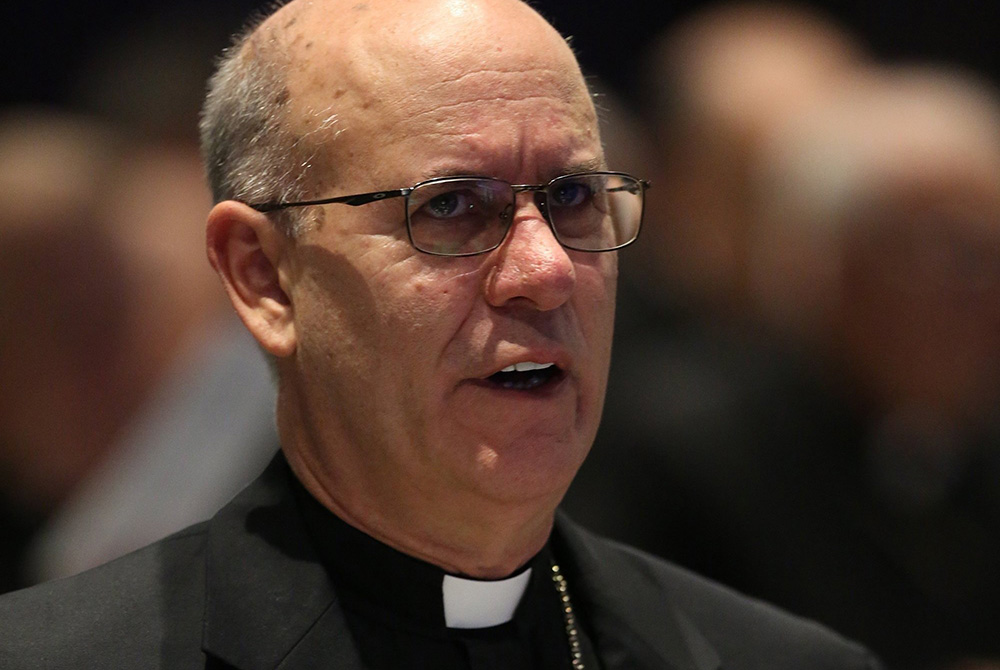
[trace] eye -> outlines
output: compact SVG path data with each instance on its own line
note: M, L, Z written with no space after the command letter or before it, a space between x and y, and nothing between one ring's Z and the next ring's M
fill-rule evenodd
M428 215L434 218L442 219L453 218L477 212L479 199L471 191L463 189L450 191L436 195L426 202L421 209Z
M549 195L549 201L552 206L561 207L573 207L584 203L590 199L592 195L592 190L587 184L581 181L567 180L558 183L553 186Z

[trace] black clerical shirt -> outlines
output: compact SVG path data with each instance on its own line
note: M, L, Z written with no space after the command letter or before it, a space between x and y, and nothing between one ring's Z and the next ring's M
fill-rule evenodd
M319 504L297 483L297 496L308 532L332 581L364 666L368 669L447 670L555 670L571 668L569 646L563 613L551 576L552 551L547 546L521 569L532 569L529 583L511 621L487 628L469 629L447 628L441 586L446 573L442 569L392 549L347 524ZM599 667L590 644L578 621L586 669Z

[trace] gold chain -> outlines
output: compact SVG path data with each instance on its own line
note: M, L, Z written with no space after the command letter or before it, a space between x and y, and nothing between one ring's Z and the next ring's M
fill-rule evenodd
M563 614L566 632L569 644L571 660L573 670L584 670L580 637L575 614L571 601L566 581L558 565L553 561L551 565L552 579L560 598Z

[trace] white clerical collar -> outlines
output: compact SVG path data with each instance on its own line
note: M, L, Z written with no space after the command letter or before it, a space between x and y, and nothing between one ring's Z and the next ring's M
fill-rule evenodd
M464 578L446 574L443 579L442 590L445 620L447 627L465 629L490 627L506 623L512 619L516 608L525 592L529 582L532 570L529 568L507 579L489 581Z

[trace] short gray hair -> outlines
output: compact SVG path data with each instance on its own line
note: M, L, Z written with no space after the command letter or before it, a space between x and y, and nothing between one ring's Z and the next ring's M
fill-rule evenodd
M207 94L200 121L201 147L209 183L215 202L232 199L248 203L301 200L305 198L307 169L312 156L305 153L299 138L288 123L288 92L286 81L289 59L276 38L266 37L252 27L235 39L219 60L218 68L209 81ZM304 218L299 211L285 210L274 214L276 224L287 234L294 237L298 233Z

